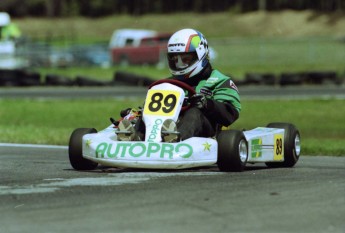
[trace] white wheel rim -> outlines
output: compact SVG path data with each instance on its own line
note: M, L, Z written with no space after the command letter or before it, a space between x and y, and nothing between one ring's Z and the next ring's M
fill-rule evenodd
M295 149L294 147L296 155L298 157L300 154L301 148L300 135L298 134L296 134L295 141Z
M247 160L248 155L247 144L245 140L243 139L242 139L239 144L239 156L242 163L245 163Z

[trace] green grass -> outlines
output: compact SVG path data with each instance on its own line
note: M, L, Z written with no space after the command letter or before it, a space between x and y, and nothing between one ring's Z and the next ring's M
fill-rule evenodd
M343 75L345 71L343 63L345 59L345 48L344 44L334 40L320 38L316 39L255 39L251 39L231 40L226 43L217 42L213 47L218 52L218 56L214 63L215 66L227 73L239 78L244 77L245 73L250 72L273 73L277 75L284 72L319 71L332 70L336 71L339 75Z
M74 128L85 127L94 127L98 129L104 128L110 124L109 117L119 117L119 110L133 105L136 106L139 104L129 100L120 101L108 100L70 100L66 101L54 100L42 100L23 99L19 100L0 100L1 105L0 116L0 127L1 131L0 142L36 143L66 145L70 134Z
M10 100L2 99L0 102L1 106L0 115L0 142L67 145L71 133L75 128L84 127L93 127L100 130L110 125L109 117L119 118L119 110L129 107L138 107L143 101L130 99L118 100L111 99L89 100L44 100L22 99ZM343 116L345 100L264 100L260 101L250 100L243 100L242 105L243 109L239 120L233 124L232 129L250 129L259 126L265 126L270 122L280 121L293 123L297 126L301 133L302 141L302 154L307 155L324 155L345 156L345 149L343 145L345 137L345 124L343 124Z

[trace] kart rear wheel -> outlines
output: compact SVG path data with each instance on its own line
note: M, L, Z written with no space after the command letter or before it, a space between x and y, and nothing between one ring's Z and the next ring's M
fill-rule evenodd
M301 146L300 135L299 131L296 127L295 125L288 123L283 123L277 122L275 123L271 123L266 126L269 128L278 128L283 129L285 130L284 139L284 161L282 162L268 162L265 164L269 167L275 167L273 168L282 167L293 167L297 162L299 158L301 150Z
M77 170L91 170L95 169L98 165L98 164L90 160L85 159L82 154L82 137L86 134L97 133L97 130L93 128L79 128L74 130L70 137L69 146L69 157L70 163L73 168Z
M220 171L233 172L240 172L244 170L248 157L248 144L242 131L236 130L224 130L219 133L217 137L218 145L218 159L217 164Z

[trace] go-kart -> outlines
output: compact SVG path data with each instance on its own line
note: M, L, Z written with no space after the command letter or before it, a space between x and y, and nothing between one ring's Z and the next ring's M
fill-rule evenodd
M299 131L293 124L285 123L271 123L264 127L258 127L251 130L219 130L214 138L194 137L181 141L168 143L162 141L162 124L167 119L171 119L176 122L181 111L186 111L189 106L185 104L187 99L195 93L194 89L186 84L175 80L166 79L157 81L148 89L142 114L142 119L146 127L145 139L141 141L119 141L117 133L119 129L112 124L100 132L93 128L81 128L75 129L70 138L69 145L69 160L73 168L77 170L88 170L95 169L99 164L112 167L158 169L181 169L217 165L220 171L243 171L248 163L265 163L270 167L293 167L299 159L301 148Z

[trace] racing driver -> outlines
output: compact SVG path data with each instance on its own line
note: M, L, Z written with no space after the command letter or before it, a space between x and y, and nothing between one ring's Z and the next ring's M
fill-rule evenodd
M183 29L174 33L168 41L167 50L168 48L167 57L170 71L173 79L184 82L195 89L196 94L189 98L190 108L182 113L176 123L169 119L164 122L162 128L162 132L173 132L162 134L162 140L165 142L174 142L187 139L194 136L205 137L213 137L219 128L223 126L228 127L238 119L241 108L239 93L237 88L231 78L212 68L209 57L209 49L207 40L201 33L193 29ZM128 134L118 134L119 140L140 140L143 136L146 128L139 117L134 130L131 122L124 117L118 126L120 131L129 131L133 132L129 137ZM127 114L132 114L131 110L127 109Z

